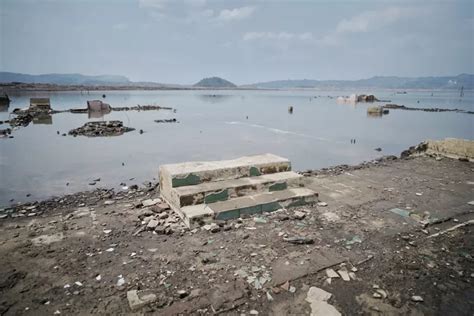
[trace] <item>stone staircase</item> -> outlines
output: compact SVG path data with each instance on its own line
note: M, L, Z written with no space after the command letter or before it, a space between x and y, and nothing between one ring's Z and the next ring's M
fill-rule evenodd
M289 160L272 154L259 155L242 157L237 159L207 162L191 162L163 165L159 169L161 196L181 217L188 227L193 228L217 220L226 220L238 218L245 215L274 211L281 208L302 205L316 202L318 194L311 190L303 187L302 176L291 171L291 164Z

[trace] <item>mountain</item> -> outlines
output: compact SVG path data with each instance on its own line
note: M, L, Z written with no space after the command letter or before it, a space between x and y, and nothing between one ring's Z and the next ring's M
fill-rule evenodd
M64 85L115 85L128 84L131 82L127 77L115 75L105 75L91 76L79 74L48 74L34 75L17 73L7 72L0 72L0 83L20 82L23 83L40 83Z
M462 87L465 89L474 89L474 75L470 74L461 74L456 76L430 77L406 77L384 76L378 76L367 79L353 80L311 80L307 79L301 80L283 80L258 83L244 86L250 88L273 89L296 88L308 88L331 89L354 88L370 88L403 89L458 89Z
M217 77L211 77L209 78L204 78L194 85L194 87L218 88L233 88L237 87L236 85L231 82L221 78Z

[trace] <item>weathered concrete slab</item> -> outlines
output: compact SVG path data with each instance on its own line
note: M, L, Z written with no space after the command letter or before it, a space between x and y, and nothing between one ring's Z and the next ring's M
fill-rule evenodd
M248 177L236 179L202 183L197 185L185 186L171 189L169 202L179 207L200 204L208 204L257 193L285 190L289 187L298 187L303 176L290 171L263 175L255 177Z
M170 189L183 186L195 185L206 182L227 180L240 178L287 171L291 171L291 165L289 160L272 154L262 154L264 155L247 156L231 160L200 162L189 162L174 164L163 165L159 167L161 191L165 198L170 198Z
M474 141L470 140L449 138L445 138L447 139L435 141L431 140L427 142L427 153L437 154L457 159L458 158L464 158L474 162Z
M247 196L210 204L202 204L184 207L180 209L181 215L186 224L190 227L199 226L214 219L221 220L228 220L238 218L242 216L274 211L284 207L289 207L310 204L316 202L318 195L312 190L304 188L293 188L288 190L269 192Z
M275 261L272 266L272 284L275 286L282 284L288 281L292 281L298 279L307 275L316 273L322 270L340 263L344 261L343 257L334 251L329 249L320 249L309 254L303 252L299 253L291 253L286 256Z

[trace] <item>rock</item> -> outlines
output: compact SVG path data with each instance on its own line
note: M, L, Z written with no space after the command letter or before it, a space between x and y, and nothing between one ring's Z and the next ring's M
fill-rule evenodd
M135 290L132 290L127 292L127 297L129 304L131 310L134 311L154 302L157 298L158 297L149 290L145 290L139 291Z
M340 276L332 269L326 269L326 273L327 277L332 278L339 278Z
M387 298L388 295L386 291L382 289L377 289L376 292L381 295L382 298Z
M155 228L155 232L158 234L162 234L160 235L166 234L166 229L163 227L159 226Z
M148 222L147 227L147 229L150 230L155 230L155 229L159 224L158 220L154 219L152 219Z
M268 223L267 222L267 220L263 218L259 217L254 217L253 219L255 223L262 224Z
M331 212L326 212L321 215L325 220L327 220L329 222L335 222L340 220L340 216L335 213Z
M294 214L294 218L298 220L301 220L305 218L306 214L306 213L299 211L295 211Z
M165 219L169 217L169 215L165 212L160 213L158 215L158 219Z
M422 302L424 301L422 297L420 296L412 296L411 299L412 301L417 302Z
M1 214L0 217L0 219L6 219L8 216L8 214Z
M289 291L289 286L290 288L289 281L288 281L284 283L280 286L283 290Z
M306 237L302 237L296 236L297 237L293 237L283 238L284 241L294 244L313 244L314 242L315 241L311 238Z
M121 286L125 284L125 280L122 275L119 275L118 278L116 285L120 287Z
M333 306L326 302L331 298L332 294L321 289L316 287L310 287L306 299L306 301L310 303L311 311L311 316L341 316L340 312Z
M142 203L143 207L147 207L152 206L161 202L161 199L157 198L158 199L149 199L142 201Z
M185 290L178 290L177 293L180 298L184 298L189 295L189 294L190 293Z
M213 233L219 232L220 231L220 227L216 224L215 223L211 223L211 224L204 225L202 228L205 230L210 231Z
M350 279L348 272L344 270L338 270L338 274L340 275L343 280L347 282L351 280Z

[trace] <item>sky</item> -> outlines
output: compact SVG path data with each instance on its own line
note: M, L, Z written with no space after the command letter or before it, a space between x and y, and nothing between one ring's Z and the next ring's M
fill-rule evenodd
M352 80L380 75L389 76L434 76L474 73L474 0L416 1L364 1L348 0L344 1L252 0L241 1L181 0L0 0L0 71L37 74L46 73L79 73L91 75L110 74L123 75L134 81L151 81L164 83L193 84L204 77L219 76L238 84L290 79L337 79Z

